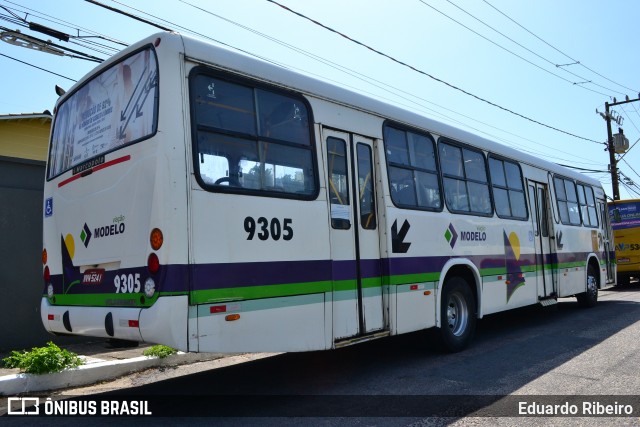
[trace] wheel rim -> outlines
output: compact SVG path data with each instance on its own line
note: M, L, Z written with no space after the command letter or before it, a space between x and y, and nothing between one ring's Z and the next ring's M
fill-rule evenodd
M460 293L453 293L449 298L447 306L447 323L451 333L455 336L460 336L465 332L469 317L469 312L466 301Z

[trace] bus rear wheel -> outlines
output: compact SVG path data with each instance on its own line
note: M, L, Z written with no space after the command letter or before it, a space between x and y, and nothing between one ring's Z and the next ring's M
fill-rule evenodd
M587 276L586 291L583 293L577 294L576 297L579 305L583 307L593 307L596 305L598 296L598 283L597 270L590 264L587 269Z
M453 277L445 282L441 300L440 317L441 321L440 332L440 341L445 350L452 352L457 352L466 348L471 341L475 330L476 322L475 298L469 286L465 280L459 277Z

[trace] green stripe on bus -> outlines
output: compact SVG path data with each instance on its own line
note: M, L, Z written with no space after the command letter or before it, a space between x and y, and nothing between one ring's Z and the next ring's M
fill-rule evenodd
M320 281L318 282L307 282L291 284L260 286L256 286L232 288L205 290L196 290L191 293L191 304L202 304L229 301L232 300L246 300L287 296L323 293L332 291L332 281ZM335 291L344 290L355 289L355 281L343 281L336 282Z

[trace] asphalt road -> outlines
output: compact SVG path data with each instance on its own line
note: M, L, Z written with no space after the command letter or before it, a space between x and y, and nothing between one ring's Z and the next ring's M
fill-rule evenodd
M429 334L418 333L384 339L333 351L283 354L212 370L205 364L165 371L148 372L122 384L66 392L84 399L125 401L148 400L152 412L172 415L171 424L260 425L406 425L421 426L444 425L640 425L640 284L600 291L599 304L593 309L579 308L574 299L563 299L556 306L548 308L535 307L487 317L479 322L474 343L465 352L445 355L428 343ZM576 410L574 414L552 418L520 416L551 409L558 415ZM630 408L632 416L596 417L592 415L609 410L623 416ZM137 425L158 424L158 417L135 418ZM42 417L30 421L29 425L37 425L52 420ZM91 417L91 424L100 424L110 419Z

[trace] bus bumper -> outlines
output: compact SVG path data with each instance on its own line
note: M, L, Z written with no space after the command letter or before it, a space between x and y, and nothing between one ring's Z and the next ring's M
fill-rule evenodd
M160 343L182 350L187 350L187 339L186 334L188 313L187 304L187 296L174 296L172 297L160 297L152 307L146 308L63 306L55 306L50 304L48 298L42 298L41 305L41 319L46 330L54 334L63 335L76 335L119 339L143 342Z

